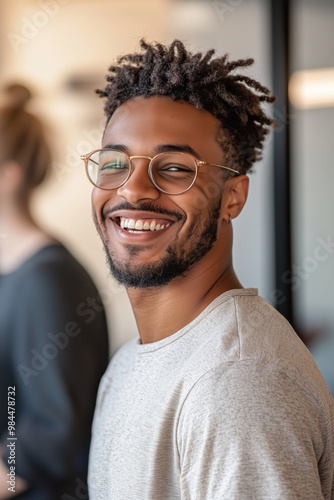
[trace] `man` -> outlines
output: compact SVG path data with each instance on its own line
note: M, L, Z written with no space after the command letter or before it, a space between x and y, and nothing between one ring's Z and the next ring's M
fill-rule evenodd
M260 156L265 136L272 121L261 108L261 103L274 101L267 89L248 77L235 73L236 69L251 65L252 60L228 61L227 57L212 58L214 51L204 54L190 54L179 40L167 46L141 41L142 53L123 56L111 69L106 90L98 92L107 99L105 109L108 119L101 150L84 156L89 177L95 185L92 200L95 223L104 244L111 271L117 280L126 286L141 337L124 345L115 356L100 386L93 428L93 437L90 460L89 487L92 500L161 500L184 499L200 500L285 499L316 500L333 498L333 399L312 357L284 318L259 297L255 289L243 289L234 271L232 261L232 220L239 215L246 201L248 188L247 171Z

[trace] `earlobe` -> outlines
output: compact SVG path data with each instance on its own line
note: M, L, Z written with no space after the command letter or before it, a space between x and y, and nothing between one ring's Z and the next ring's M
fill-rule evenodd
M237 217L241 212L246 202L248 194L249 184L249 177L246 175L241 175L231 179L226 183L225 190L225 195L222 200L222 212L223 218L228 224L233 219Z

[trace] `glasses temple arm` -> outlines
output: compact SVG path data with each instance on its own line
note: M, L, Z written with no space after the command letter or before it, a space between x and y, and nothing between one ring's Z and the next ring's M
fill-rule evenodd
M99 165L98 162L94 161L93 159L88 157L88 155L81 155L81 159L87 161L87 162L90 161L97 165Z
M214 166L228 170L235 173L236 174L240 175L240 172L236 170L229 167L224 166L210 163L202 161L201 162L200 160L199 165L205 165Z

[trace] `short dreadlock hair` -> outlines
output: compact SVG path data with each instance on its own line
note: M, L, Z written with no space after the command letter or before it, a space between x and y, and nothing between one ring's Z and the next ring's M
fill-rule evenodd
M137 97L167 96L176 101L185 101L193 105L198 109L203 109L209 112L221 122L221 127L217 134L217 140L225 155L225 164L245 174L256 161L260 160L265 137L274 121L262 109L261 103L275 100L268 89L250 77L235 73L236 69L247 67L253 64L254 60L250 58L233 61L228 61L228 54L214 58L215 50L209 50L205 54L188 52L181 41L175 40L168 46L157 43L148 44L143 38L140 41L141 53L131 53L118 58L116 64L109 67L110 74L105 77L108 83L105 89L96 91L101 97L106 98L104 110L107 117L107 124L117 108L127 100Z

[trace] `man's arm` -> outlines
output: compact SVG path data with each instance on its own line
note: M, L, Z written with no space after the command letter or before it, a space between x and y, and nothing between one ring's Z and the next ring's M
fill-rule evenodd
M249 360L219 366L206 374L193 388L184 405L179 423L178 438L180 452L182 497L193 500L217 500L225 497L231 500L282 500L317 500L330 498L333 471L324 464L325 457L330 463L331 447L324 438L329 431L329 415L324 415L314 400L285 373L272 366Z

